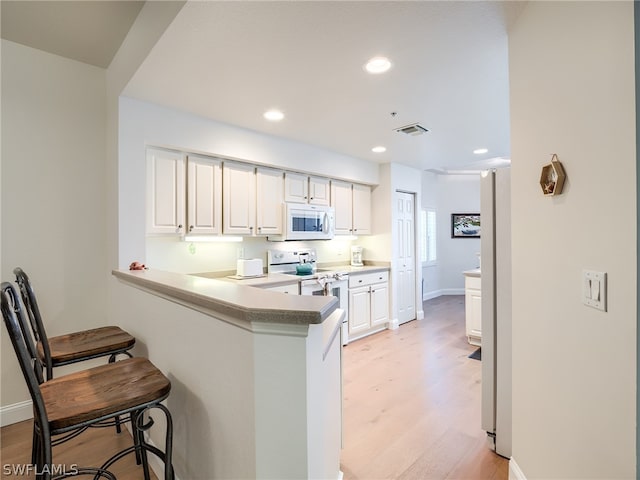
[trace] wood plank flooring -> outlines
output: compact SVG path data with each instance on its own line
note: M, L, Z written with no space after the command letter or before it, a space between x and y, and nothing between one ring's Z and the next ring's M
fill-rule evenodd
M67 442L53 448L53 462L56 469L58 465L68 465L67 472L72 471L72 465L87 466L96 466L101 464L112 455L132 444L132 438L126 429L117 435L115 428L90 428L79 436ZM29 480L36 478L32 470L30 475L6 475L5 466L20 466L30 463L31 453L31 442L32 420L22 422L0 428L0 461L4 470L0 473L2 479ZM130 454L117 462L109 470L116 475L118 480L139 480L143 478L142 466L136 465L134 454ZM151 480L157 480L156 476L151 472Z
M487 448L486 434L480 426L481 362L466 357L477 348L469 345L465 337L463 296L443 296L424 303L425 319L408 323L393 331L385 331L354 342L343 350L344 386L344 447L341 464L345 480L369 480L382 479L427 480L462 479L469 480L506 480L508 476L508 461Z
M345 480L397 479L402 480L508 480L508 461L487 449L486 435L480 428L480 362L466 357L476 349L467 343L464 333L464 296L444 296L425 302L425 320L409 322L394 331L387 331L353 342L344 349L344 447L341 464ZM114 428L94 429L67 443L54 448L54 461L70 464L79 461L84 465L94 465L131 442L131 438L126 432L116 436ZM26 463L30 460L31 436L31 421L0 428L0 457L2 465ZM143 477L141 468L135 465L134 456L128 456L117 464L113 470L119 480L137 480ZM8 476L2 471L2 478L25 480L34 476Z

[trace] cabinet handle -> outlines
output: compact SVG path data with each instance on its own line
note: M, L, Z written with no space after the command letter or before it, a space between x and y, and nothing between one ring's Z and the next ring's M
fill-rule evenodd
M360 283L361 283L364 281L362 280L357 281Z
M252 233L254 227L252 225L251 227L250 225L249 229Z
M193 224L192 226L191 224L189 227L189 232L192 232L194 228Z
M262 227L258 227L258 231L260 232Z
M313 200L314 198L315 197L310 197L310 200Z
M184 227L183 226L181 223L180 225L178 225L177 229L180 230Z
M353 229L354 232L357 232L357 229Z

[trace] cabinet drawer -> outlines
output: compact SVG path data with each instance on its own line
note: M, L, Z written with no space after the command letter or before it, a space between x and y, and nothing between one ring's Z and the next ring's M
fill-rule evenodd
M465 288L468 289L473 289L480 290L481 288L481 279L480 277L470 276L465 276Z
M374 272L354 275L353 272L349 277L349 288L353 288L361 286L365 286L377 283L388 282L389 276L389 271L381 271L379 272Z
M276 286L267 287L263 289L273 291L289 294L295 295L299 295L299 286L298 282L289 284Z

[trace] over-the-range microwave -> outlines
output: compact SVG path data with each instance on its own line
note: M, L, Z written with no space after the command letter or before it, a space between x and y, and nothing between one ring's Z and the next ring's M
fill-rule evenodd
M331 240L334 236L334 224L335 212L333 207L295 203L284 203L283 210L283 218L284 222L282 235L275 236L269 235L268 239L274 241L309 240Z

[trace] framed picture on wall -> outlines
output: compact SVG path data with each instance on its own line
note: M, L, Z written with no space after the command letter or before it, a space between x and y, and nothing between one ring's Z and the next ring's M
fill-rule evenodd
M480 238L481 232L481 228L480 213L453 213L451 216L451 238Z

